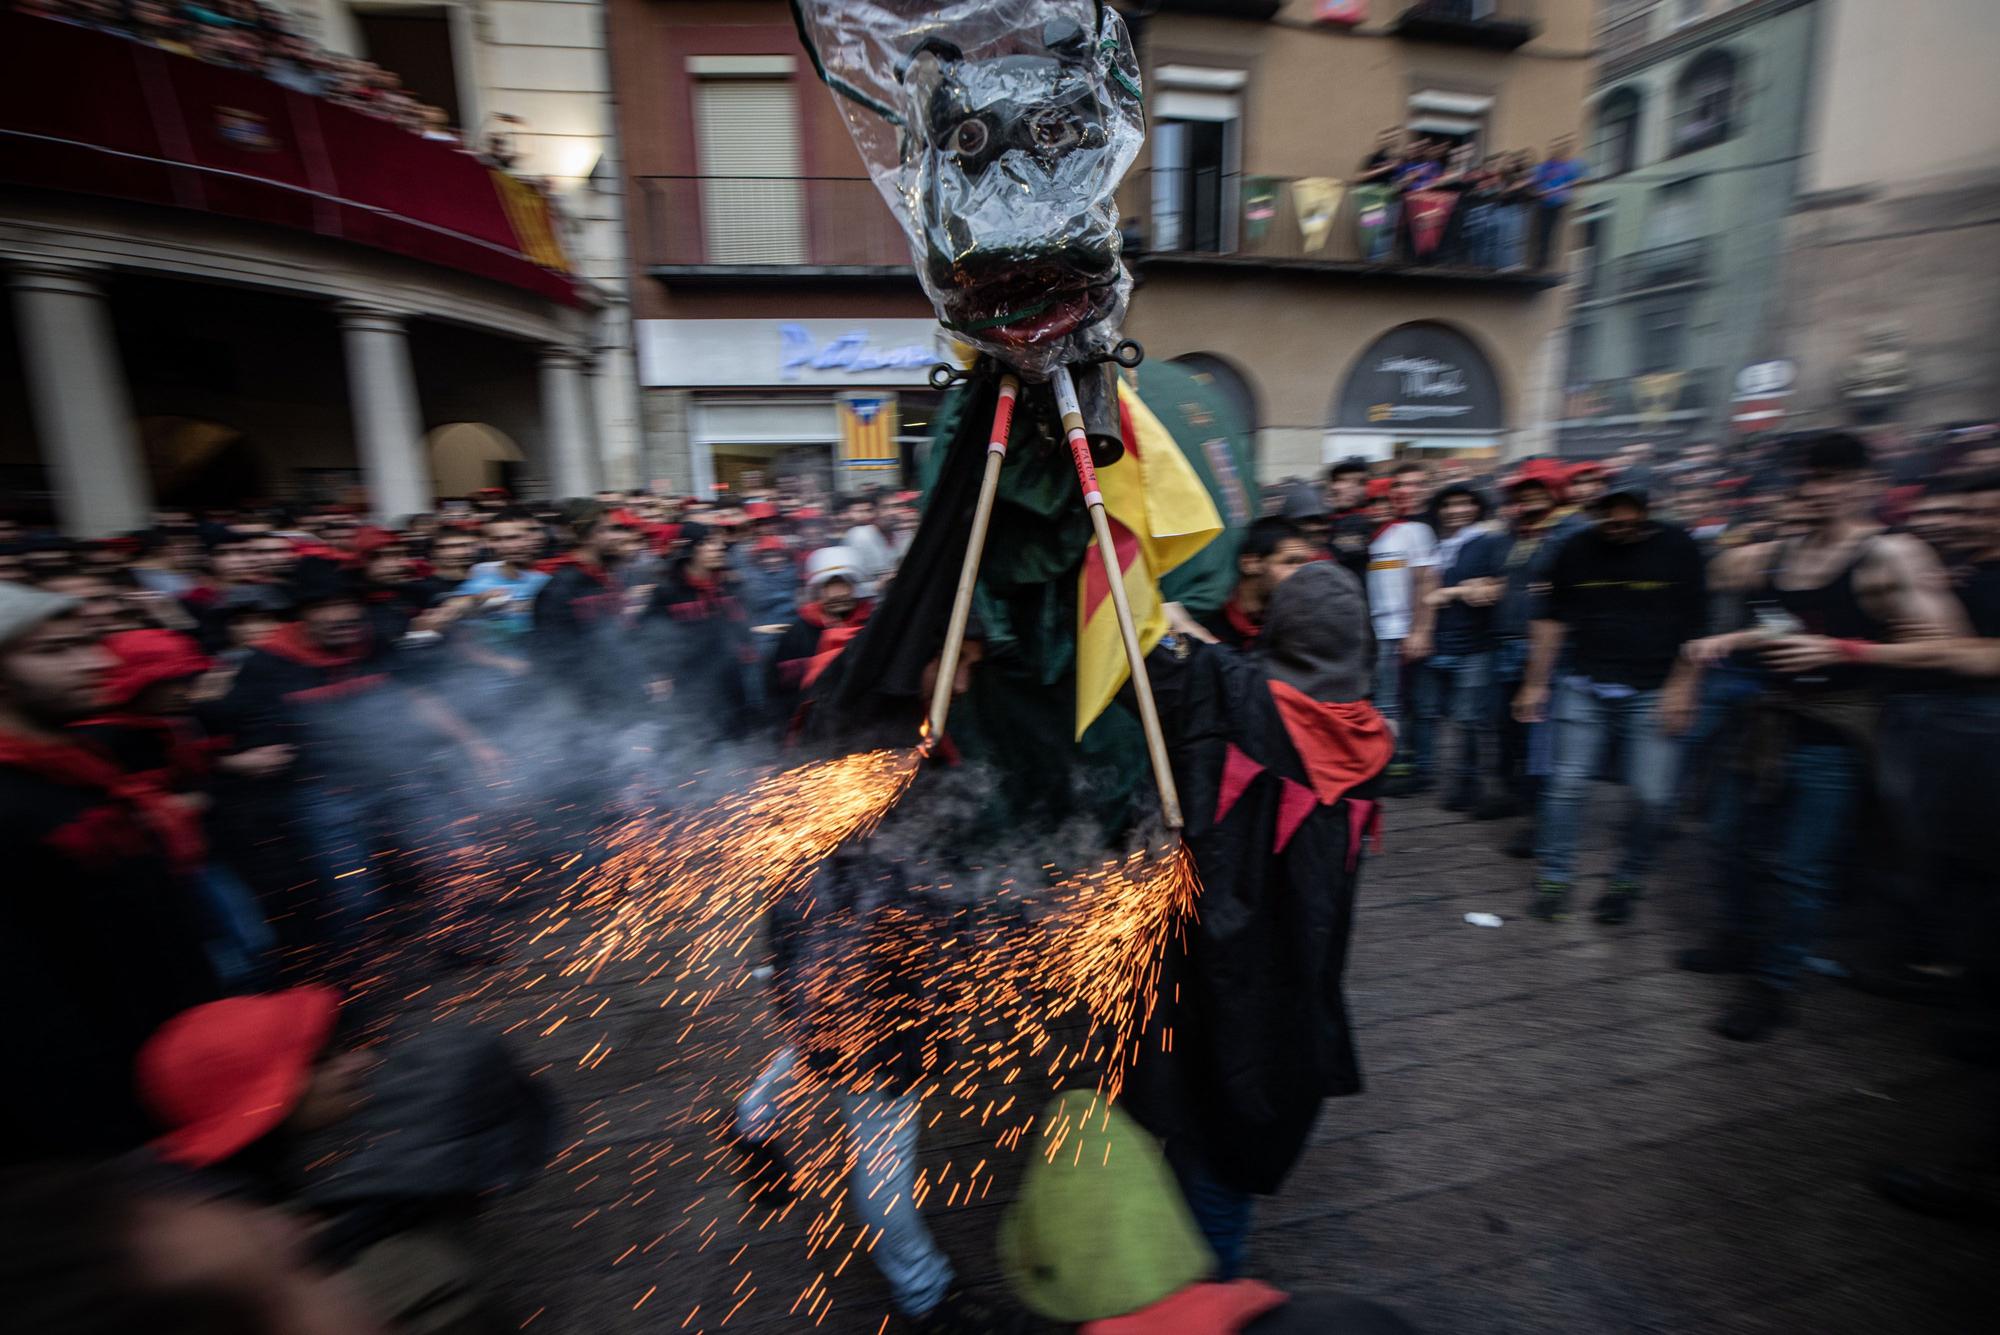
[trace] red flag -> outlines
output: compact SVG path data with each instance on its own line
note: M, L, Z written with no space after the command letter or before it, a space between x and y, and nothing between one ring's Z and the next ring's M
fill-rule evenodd
M1449 190L1418 190L1405 195L1405 209L1409 222L1414 253L1418 258L1426 258L1436 251L1441 241L1451 212L1458 198L1457 192Z

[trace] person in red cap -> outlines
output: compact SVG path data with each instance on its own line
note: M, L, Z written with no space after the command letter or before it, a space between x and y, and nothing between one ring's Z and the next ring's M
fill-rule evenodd
M1568 471L1553 459L1527 459L1501 482L1508 515L1504 586L1496 608L1495 629L1498 641L1494 678L1499 790L1473 811L1478 819L1497 819L1535 812L1542 777L1547 773L1546 724L1521 724L1510 707L1525 675L1529 646L1529 631L1537 600L1547 586L1548 570L1563 542L1588 522L1567 506ZM1533 820L1511 840L1506 850L1512 856L1529 857L1534 849Z
M1414 741L1404 707L1403 683L1406 666L1428 658L1434 613L1425 601L1436 559L1436 536L1427 524L1406 515L1407 508L1420 502L1422 468L1407 464L1392 475L1369 482L1368 492L1377 527L1370 543L1366 593L1378 655L1374 679L1373 702L1397 735L1397 757L1391 765L1385 790L1390 796L1413 794L1428 785L1412 764Z
M1608 468L1601 462L1596 460L1585 460L1569 466L1566 477L1571 505L1580 512L1587 512L1604 492L1609 480Z
M547 1100L490 1033L448 1026L394 1039L376 1056L343 1044L338 1035L339 995L329 988L303 987L215 1001L175 1015L147 1040L134 1063L134 1082L160 1130L148 1147L157 1159L263 1203L283 1206L309 1223L317 1257L344 1270L379 1314L405 1335L433 1332L461 1335L512 1328L498 1321L462 1236L479 1195L519 1187L540 1173L553 1124Z
M0 853L8 888L0 898L0 1012L12 1017L0 1046L10 1091L0 1106L0 1157L13 1161L65 1155L114 1155L144 1142L148 1126L129 1083L130 1062L148 1033L169 1015L219 994L192 881L205 855L199 826L182 805L148 783L133 777L69 730L69 725L98 711L115 661L80 617L74 601L17 584L0 583Z

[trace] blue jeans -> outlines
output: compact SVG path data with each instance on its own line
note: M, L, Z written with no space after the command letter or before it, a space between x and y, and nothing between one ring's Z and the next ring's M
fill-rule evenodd
M895 1306L906 1318L920 1318L941 1303L955 1276L950 1262L934 1241L913 1199L917 1167L919 1101L914 1095L838 1094L839 1113L855 1154L850 1202L862 1223L880 1234L869 1254L890 1289ZM781 1118L798 1107L799 1054L789 1046L778 1053L737 1103L734 1124L744 1139L768 1145L778 1136Z
M383 881L376 867L375 826L371 801L351 790L307 782L297 787L294 811L317 884L314 910L322 921L321 940L351 945L363 935L367 920L382 909Z
M1494 655L1490 650L1463 654L1438 654L1418 665L1414 672L1415 718L1412 733L1413 764L1418 775L1429 778L1437 767L1436 752L1440 749L1439 724L1447 718L1458 730L1460 747L1456 763L1448 771L1452 783L1476 784L1480 755L1491 756L1493 750L1491 702Z
M1195 1222L1217 1260L1217 1280L1227 1282L1240 1276L1251 1222L1253 1199L1250 1194L1225 1186L1213 1176L1199 1155L1180 1142L1169 1142L1166 1153Z
M1404 718L1402 683L1402 653L1403 641L1382 639L1377 641L1377 660L1371 700L1377 710L1390 725L1396 741L1395 761L1400 764L1408 760L1413 739L1409 737L1409 722Z
M1815 943L1823 910L1849 844L1860 791L1860 761L1857 752L1847 744L1793 744L1784 757L1781 784L1774 799L1758 802L1748 790L1749 778L1731 769L1717 783L1710 819L1724 933L1758 945L1757 969L1761 979L1774 986L1791 987ZM1759 891L1768 880L1776 894L1768 905Z
M1639 882L1650 866L1655 833L1670 812L1679 754L1678 739L1662 735L1658 723L1659 690L1643 691L1624 698L1605 698L1571 679L1558 686L1549 718L1554 734L1553 757L1540 811L1537 854L1541 879L1568 884L1574 878L1576 845L1589 789L1608 741L1615 733L1622 742L1629 797L1626 823L1613 874L1614 879Z

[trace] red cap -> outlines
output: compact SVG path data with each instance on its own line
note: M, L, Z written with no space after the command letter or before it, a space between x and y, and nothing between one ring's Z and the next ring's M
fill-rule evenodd
M1608 470L1602 462L1593 460L1585 460L1570 466L1567 471L1567 478L1572 482L1582 477L1594 476L1600 478L1608 477Z
M161 1159L188 1167L207 1167L227 1160L280 1126L298 1105L332 1033L340 995L330 988L302 987L268 994L232 997L195 1007L170 1019L140 1048L135 1077L142 1100L167 1131L152 1143Z
M768 521L779 517L779 509L774 503L767 501L755 501L747 504L744 508L744 512L749 519L755 521Z
M200 676L215 666L192 638L178 632L161 629L146 629L112 633L104 638L101 645L117 659L105 686L105 703L114 706L125 706L148 688L158 683Z
M1539 484L1549 491L1553 498L1560 501L1566 497L1568 489L1569 471L1556 461L1547 459L1531 459L1524 462L1502 482L1502 489L1510 492L1530 483Z
M1393 479L1389 477L1372 478L1367 484L1366 491L1367 498L1371 500L1385 498L1391 494L1393 487Z
M788 550L785 540L773 535L767 535L756 540L753 546L753 550L758 553L769 552L784 552Z
M356 530L350 541L349 548L355 557L364 561L386 549L403 545L405 540L402 534L376 526L365 526Z
M819 508L808 506L797 509L793 514L794 519L806 521L823 519L823 513Z

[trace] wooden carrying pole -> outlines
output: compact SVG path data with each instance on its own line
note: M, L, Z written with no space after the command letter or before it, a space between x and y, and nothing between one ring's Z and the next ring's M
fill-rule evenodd
M1001 375L980 487L923 734L923 744L928 748L943 736L978 573L1020 388L1018 378L1011 373Z
M1058 367L1050 377L1077 475L1093 526L1129 667L1130 676L1159 792L1163 819L1169 830L1178 833L1184 826L1178 795L1153 694L1094 466L1074 383L1067 367Z

